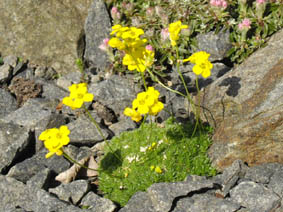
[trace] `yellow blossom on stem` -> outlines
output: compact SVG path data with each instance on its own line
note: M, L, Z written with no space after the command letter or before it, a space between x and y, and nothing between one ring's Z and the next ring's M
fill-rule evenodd
M210 57L210 54L203 51L200 51L195 53L186 59L183 60L183 62L187 62L188 61L195 64L195 65L192 70L196 75L200 75L201 74L203 78L206 78L210 76L211 74L211 69L213 68L213 64L207 59Z
M139 122L142 118L141 114L134 109L130 108L126 107L128 108L125 108L124 113L124 115L129 116L131 117L133 121L138 122Z
M68 87L70 92L70 96L64 98L62 102L66 105L72 108L73 109L81 108L84 102L91 102L93 99L93 94L87 92L87 84L85 83L80 83L78 84L72 84L72 85Z
M188 25L183 25L181 21L180 20L176 22L170 24L168 30L170 34L169 35L171 41L171 45L174 46L178 45L177 44L176 42L179 38L179 34L181 30L181 29L185 29L188 28Z
M163 172L161 168L158 166L156 166L154 170L156 173L161 174Z
M38 139L44 141L44 146L49 150L49 154L48 152L45 157L48 158L55 154L61 156L63 153L62 147L68 144L70 140L68 134L69 136L70 132L67 126L62 126L58 129L59 128L54 128L48 129L41 133Z

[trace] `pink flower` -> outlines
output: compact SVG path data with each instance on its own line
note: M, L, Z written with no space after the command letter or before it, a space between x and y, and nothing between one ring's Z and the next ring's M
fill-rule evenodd
M161 30L161 40L165 41L165 40L169 38L170 34L168 28L165 28Z
M146 48L146 50L151 51L153 51L153 47L151 45L147 45Z
M110 39L109 38L106 38L102 40L104 41L98 46L100 47L97 47L103 51L107 51L108 47L109 49L109 44L108 43Z
M266 0L256 0L256 4L262 4L266 2Z
M225 9L227 6L228 5L226 1L224 0L210 0L210 5L212 6L221 8Z
M245 18L238 26L239 29L242 30L246 29L250 29L251 21L247 18Z
M121 17L121 16L120 12L119 12L117 7L112 7L111 12L111 17L114 19L120 19Z

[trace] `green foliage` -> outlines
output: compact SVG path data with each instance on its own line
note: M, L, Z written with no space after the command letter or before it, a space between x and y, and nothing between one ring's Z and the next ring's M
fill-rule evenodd
M211 143L209 136L210 129L206 129L205 133L198 132L192 137L193 126L189 125L182 125L174 122L173 119L169 119L163 128L154 124L145 124L138 129L130 132L124 132L118 137L114 137L109 144L115 153L115 155L105 146L105 157L100 161L99 185L99 189L103 192L106 197L118 203L122 206L126 204L132 195L138 191L145 191L151 184L159 182L172 182L184 180L188 174L197 175L214 176L217 170L212 167L209 159L206 154L207 150ZM162 173L155 172L154 167L161 167ZM121 159L119 161L115 156L116 155Z
M237 1L231 0L226 0L228 5L226 9L221 9L211 6L208 0L158 0L154 1L148 0L105 0L110 10L113 6L117 7L121 15L121 20L113 20L113 24L121 24L125 26L135 26L145 30L145 36L156 51L156 62L152 68L160 77L176 57L175 51L170 45L170 41L163 41L161 38L161 30L168 27L170 23L180 20L185 24L189 25L189 29L184 31L178 43L180 55L180 59L188 57L197 50L196 36L201 33L206 33L212 31L217 33L221 30L230 31L230 39L232 43L232 47L226 56L234 63L239 64L252 53L263 46L269 37L283 27L283 7L282 0L276 1L267 1L263 8L258 7L255 0L248 1L244 6ZM252 24L247 34L243 36L238 26L245 18L251 19Z
M4 63L3 59L4 58L0 57L0 65L3 65Z

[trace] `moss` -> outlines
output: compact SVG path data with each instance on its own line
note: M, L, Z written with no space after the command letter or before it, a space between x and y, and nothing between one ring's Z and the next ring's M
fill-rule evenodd
M130 132L125 132L118 137L112 138L110 145L115 154L113 154L106 146L105 155L100 164L99 187L106 197L123 206L128 202L132 195L138 191L145 191L151 184L159 182L174 182L184 180L187 175L199 175L212 176L216 174L216 169L212 167L209 159L206 154L207 150L211 143L209 136L209 129L201 132L197 132L193 137L191 136L193 128L191 125L182 125L174 122L172 118L166 122L164 127L157 126L156 124L145 124L138 129ZM163 173L157 173L155 167L160 167Z

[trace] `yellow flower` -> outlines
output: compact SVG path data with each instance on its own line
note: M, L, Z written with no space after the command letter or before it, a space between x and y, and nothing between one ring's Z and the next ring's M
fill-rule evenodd
M62 147L68 144L70 140L68 134L69 136L70 132L67 126L61 126L59 129L55 128L48 129L41 133L39 137L39 140L45 141L44 142L45 147L49 150L49 154L48 152L45 157L48 158L55 154L55 153L60 156L61 155L63 154Z
M207 59L210 57L210 54L203 51L200 51L195 53L188 58L183 60L183 62L187 62L188 61L195 64L195 65L192 70L196 75L200 75L201 74L203 78L206 78L210 76L211 74L211 69L213 68L213 64Z
M150 166L151 171L154 170L155 166L153 165Z
M130 116L133 121L138 122L142 119L142 118L141 114L134 109L130 108L126 107L128 108L125 108L124 113L124 115L129 116Z
M197 52L193 54L189 57L188 58L183 60L183 62L188 62L188 61L195 64L201 61L208 60L208 59L210 56L210 54L205 52L206 51L200 51L198 52Z
M134 27L130 27L129 29L124 31L121 35L122 39L126 40L127 39L135 39L139 38L139 36L144 34L144 31L141 29Z
M145 63L143 59L137 57L135 58L131 55L130 54L126 54L123 58L123 62L122 60L123 65L129 66L128 67L128 68L130 71L137 70L139 72L144 72L146 69Z
M181 30L181 29L185 29L188 28L188 25L182 25L182 22L180 21L178 21L170 24L168 29L170 34L169 36L171 41L171 45L174 46L178 45L177 44L176 42L179 38L179 34Z
M115 37L113 38L111 38L108 43L110 47L111 46L113 48L118 48L120 50L124 50L126 47L126 45L119 39Z
M199 63L197 63L195 64L192 70L193 70L193 71L196 75L200 75L201 74L203 78L206 78L210 76L211 74L211 70L213 67L213 65L209 62L211 61L205 60L207 61L203 61Z
M87 84L85 83L80 83L78 84L71 84L73 85L69 86L70 96L64 98L62 102L66 105L72 108L73 109L81 108L84 102L91 102L93 99L93 94L88 93L87 88Z
M162 173L162 169L158 166L156 166L154 170L156 173L161 174Z

